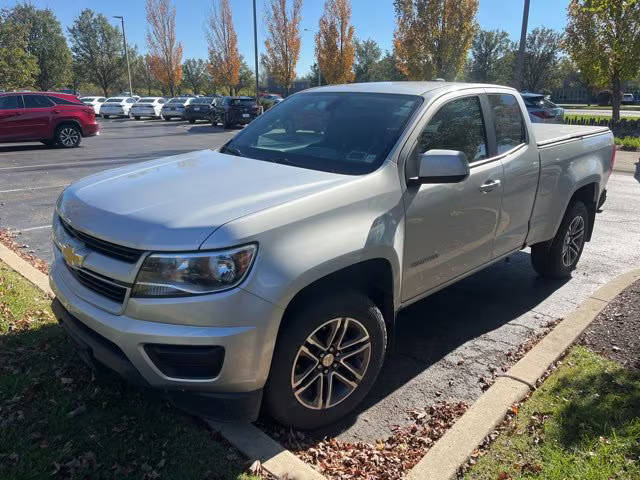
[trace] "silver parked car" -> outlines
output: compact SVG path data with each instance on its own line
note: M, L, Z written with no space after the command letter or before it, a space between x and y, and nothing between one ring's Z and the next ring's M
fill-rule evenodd
M332 423L356 408L372 387L383 363L399 310L525 247L531 247L532 266L542 277L568 277L576 267L586 241L590 240L596 213L603 200L615 153L612 133L605 127L531 124L523 100L515 89L485 85L437 82L390 82L328 86L299 92L257 118L218 150L208 149L104 171L70 185L59 197L53 219L55 259L50 270L54 312L86 361L103 363L131 380L163 391L177 404L210 417L254 421L261 407L283 424L309 429Z
M540 94L522 93L521 95L524 101L531 120L534 123L563 123L564 109L554 103L544 95Z
M174 97L169 100L162 106L161 113L162 118L167 121L171 120L172 118L176 118L185 119L185 108L195 97Z

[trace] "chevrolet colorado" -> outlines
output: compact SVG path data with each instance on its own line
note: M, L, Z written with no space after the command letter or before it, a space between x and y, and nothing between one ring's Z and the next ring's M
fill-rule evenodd
M613 137L608 128L538 124L532 126L521 96L510 87L438 82L387 82L320 87L294 94L255 119L221 148L194 152L97 173L66 188L56 204L53 233L55 257L50 273L55 313L85 360L104 364L127 378L162 391L179 405L218 419L254 420L261 407L282 424L309 429L336 421L356 407L374 384L392 337L397 311L519 250L530 247L533 267L542 277L569 277L592 233L596 212L604 200L615 153Z

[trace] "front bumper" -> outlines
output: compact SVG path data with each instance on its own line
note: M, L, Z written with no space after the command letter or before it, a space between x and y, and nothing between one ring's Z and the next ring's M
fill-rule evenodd
M163 391L183 408L193 410L189 405L194 396L205 406L210 399L242 399L244 415L257 414L262 388L267 378L282 312L281 308L239 288L217 294L193 297L146 299L128 298L122 314L112 313L99 306L102 300L97 293L85 287L73 276L56 248L54 248L56 257L50 272L50 283L59 305L56 314L67 332L73 331L81 334L68 333L75 342L84 358L93 358L131 381ZM196 346L219 346L224 348L224 358L221 369L215 378L176 378L165 375L144 350L147 345ZM216 412L197 412L213 418ZM105 340L96 344L96 338Z
M163 110L161 113L163 117L167 118L168 117L174 118L178 117L181 118L185 118L185 111L183 110Z
M99 134L100 126L97 122L93 124L88 124L84 125L83 130L83 136L85 137L89 137L94 136Z

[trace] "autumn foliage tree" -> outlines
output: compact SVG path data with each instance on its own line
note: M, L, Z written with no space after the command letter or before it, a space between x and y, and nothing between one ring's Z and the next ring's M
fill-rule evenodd
M183 46L176 40L175 25L176 8L170 4L170 0L146 0L146 10L148 26L146 40L151 59L151 68L163 88L173 96L176 92L182 78L182 60Z
M293 0L290 8L288 0L270 0L265 19L268 35L265 41L266 54L261 55L261 61L270 76L288 91L296 76L296 66L300 52L301 40L299 28L301 17L302 0Z
M354 27L350 24L351 18L351 8L349 0L326 0L323 14L319 22L319 30L316 36L316 54L323 78L330 84L351 82L354 78L354 72L353 68L355 56L354 33Z
M209 52L209 69L213 82L217 85L228 86L230 93L238 86L241 60L237 44L237 36L233 25L231 8L228 0L213 0L212 9L207 23L206 30Z
M476 26L475 18L478 8L478 0L394 0L396 27L394 34L394 49L398 63L397 68L412 80L429 80L440 77L453 81L461 70L474 37Z
M571 57L589 84L600 87L609 86L612 92L612 121L618 121L620 117L620 107L623 82L633 78L640 69L640 3L636 0L571 0L568 7L568 24L566 28L566 46Z

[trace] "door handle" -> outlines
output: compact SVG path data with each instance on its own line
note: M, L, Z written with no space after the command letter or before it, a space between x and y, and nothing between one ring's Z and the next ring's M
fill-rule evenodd
M500 186L501 182L500 180L495 180L489 179L491 180L488 180L483 184L479 187L482 192L485 193L491 192L493 190L497 187Z

